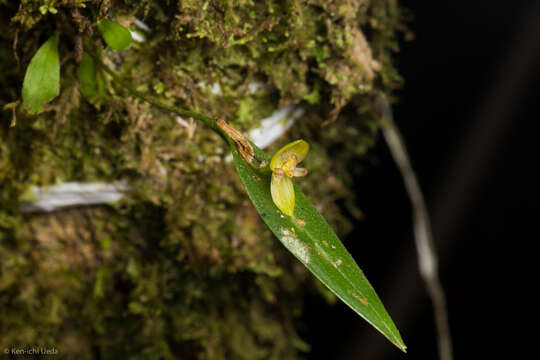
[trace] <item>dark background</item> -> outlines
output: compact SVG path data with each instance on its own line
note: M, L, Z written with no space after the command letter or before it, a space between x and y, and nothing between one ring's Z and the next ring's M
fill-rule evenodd
M414 42L403 42L396 62L406 82L394 107L394 117L403 134L430 212L434 236L439 253L441 278L447 294L449 317L456 359L490 359L515 358L519 350L537 345L525 341L527 324L532 327L537 319L536 304L527 305L539 283L537 279L521 287L517 284L535 267L527 255L526 245L540 240L536 226L540 213L537 169L540 78L540 1L473 1L425 2L403 1L403 5L411 10L414 20L410 25L416 36ZM305 322L307 330L304 336L312 346L311 359L438 359L432 307L418 272L411 223L410 206L398 171L382 138L368 160L350 167L364 167L363 175L356 178L358 202L366 216L345 243L376 289L397 325L408 348L408 355L403 354L374 329L343 304L328 308L320 298L309 299Z

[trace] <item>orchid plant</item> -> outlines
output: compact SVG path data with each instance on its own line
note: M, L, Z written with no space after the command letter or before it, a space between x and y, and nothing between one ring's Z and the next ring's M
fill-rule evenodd
M101 62L100 55L93 54L91 49L86 49L78 72L81 91L87 97L106 91L102 76L107 73L117 85L124 87L129 93L163 110L185 117L201 121L223 138L229 145L238 174L252 202L262 219L283 245L341 300L378 330L402 351L406 348L397 329L374 290L352 257L331 228L310 202L294 184L291 178L305 176L308 170L297 166L307 155L310 146L303 140L297 140L282 147L271 159L238 131L221 119L216 120L193 111L172 107L141 93L126 83ZM43 111L43 105L57 97L60 88L59 35L55 34L41 46L30 62L25 75L22 93L23 103L33 115ZM129 30L112 21L104 20L95 25L108 46L117 50L124 50L130 46L131 39Z

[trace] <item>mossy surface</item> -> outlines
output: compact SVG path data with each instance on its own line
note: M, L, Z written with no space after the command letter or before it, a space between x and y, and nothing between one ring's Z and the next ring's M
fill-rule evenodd
M391 60L397 48L397 32L404 31L402 12L396 0L256 1L246 0L127 1L0 1L0 105L0 244L0 348L50 345L71 358L293 359L304 356L309 347L296 333L304 294L315 292L331 297L268 231L249 202L231 163L224 161L228 151L220 138L201 124L179 123L176 118L136 99L105 75L105 93L89 100L81 95L76 74L82 46L98 51L101 41L95 25L102 18L114 19L134 29L134 17L143 20L152 30L144 33L146 40L122 52L105 49L100 55L105 63L140 91L169 104L225 119L240 130L252 129L275 109L294 102L303 105L305 113L271 150L295 138L305 138L312 147L305 164L311 174L298 182L341 236L350 231L350 220L342 214L343 207L357 215L346 164L352 159L364 155L376 139L377 123L373 115L373 96L378 92L389 93L402 82ZM109 181L125 179L134 189L115 205L68 209L50 214L24 214L20 212L21 196L31 185L44 186L70 181ZM25 69L39 45L58 29L60 33L61 93L39 116L29 116L18 102ZM249 85L257 81L266 84L264 89L252 92Z

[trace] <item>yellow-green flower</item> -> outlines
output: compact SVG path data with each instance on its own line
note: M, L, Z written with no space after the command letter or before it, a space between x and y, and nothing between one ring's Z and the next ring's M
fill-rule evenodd
M307 175L307 169L296 167L305 157L309 150L309 144L303 140L297 140L286 145L276 152L272 158L270 164L270 169L272 170L271 187L271 195L274 203L283 213L294 218L295 195L292 181L292 177L302 177Z

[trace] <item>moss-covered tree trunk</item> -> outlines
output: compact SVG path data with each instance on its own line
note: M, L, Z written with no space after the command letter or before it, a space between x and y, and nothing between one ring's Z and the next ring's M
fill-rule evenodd
M241 130L250 130L276 109L297 103L305 112L273 147L299 137L309 140L313 151L305 162L311 174L301 185L332 225L343 235L350 229L350 221L341 214L337 202L355 212L348 163L368 150L375 140L377 126L372 99L379 92L389 93L401 83L390 58L397 49L396 32L403 30L401 11L396 0L274 0L85 1L81 0L14 1L0 0L0 116L0 348L56 347L61 354L73 358L293 359L310 347L298 337L295 327L306 291L333 297L275 240L252 207L229 161L223 140L200 124L192 125L137 99L105 75L105 93L90 97L82 96L77 73L83 48L100 53L101 59L136 89L169 104L224 119ZM109 205L73 208L46 214L21 212L21 204L30 186L45 186L71 181L112 181L125 180L132 188L120 202ZM60 33L61 93L38 115L30 115L21 103L21 87L27 65L41 44L56 31ZM106 17L139 32L145 39L120 52L104 47L95 24ZM136 24L141 19L151 30Z

